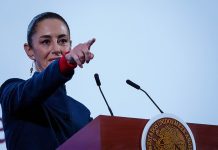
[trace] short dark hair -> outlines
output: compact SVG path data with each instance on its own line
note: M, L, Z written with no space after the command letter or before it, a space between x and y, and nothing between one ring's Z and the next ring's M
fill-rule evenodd
M66 21L63 17L56 13L52 12L45 12L40 14L39 14L33 18L28 26L27 33L27 41L30 47L32 47L32 37L36 32L36 28L38 24L39 23L44 20L47 19L58 19L63 22L66 26L68 30L69 34L70 37L70 29Z

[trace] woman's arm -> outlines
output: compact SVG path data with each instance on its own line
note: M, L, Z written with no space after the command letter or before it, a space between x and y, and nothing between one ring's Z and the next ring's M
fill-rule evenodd
M35 104L40 103L52 94L56 90L62 85L64 85L67 81L71 79L74 73L73 66L69 66L62 65L62 67L64 66L65 70L62 68L62 72L60 71L61 69L61 64L63 60L62 57L61 59L52 63L43 71L39 73L35 73L31 78L25 81L26 80L16 79L10 79L5 82L1 87L0 93L1 103L3 109L7 109L8 111L13 112L21 108L23 108L31 106ZM66 71L64 73L63 75L63 71Z

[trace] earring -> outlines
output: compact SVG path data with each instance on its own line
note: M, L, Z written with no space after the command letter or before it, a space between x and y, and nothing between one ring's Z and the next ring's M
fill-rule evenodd
M30 77L32 75L33 69L33 61L30 69Z

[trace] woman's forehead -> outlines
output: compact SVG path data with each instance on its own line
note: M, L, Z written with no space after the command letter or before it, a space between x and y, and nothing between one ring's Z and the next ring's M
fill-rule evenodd
M66 25L61 20L57 19L45 19L43 20L37 24L36 31L35 35L36 34L38 34L38 36L45 35L57 35L62 34L69 35L68 29Z

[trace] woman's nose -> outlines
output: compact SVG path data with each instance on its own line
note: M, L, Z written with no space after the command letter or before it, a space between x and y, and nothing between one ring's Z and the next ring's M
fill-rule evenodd
M51 53L57 55L61 55L61 47L57 44L59 43L54 43L51 48Z

